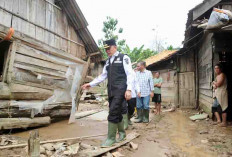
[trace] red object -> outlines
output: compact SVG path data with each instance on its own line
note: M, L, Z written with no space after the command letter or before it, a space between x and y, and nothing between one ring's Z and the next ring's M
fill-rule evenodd
M7 34L3 40L8 40L9 41L12 37L14 34L14 29L12 28L10 28Z

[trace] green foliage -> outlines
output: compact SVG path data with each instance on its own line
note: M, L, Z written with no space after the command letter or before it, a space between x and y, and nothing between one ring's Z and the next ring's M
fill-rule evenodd
M171 45L167 47L167 50L174 50L173 46Z
M103 47L103 41L111 39L115 39L117 44L118 50L119 52L123 52L122 51L126 46L126 41L124 40L119 40L119 34L123 33L123 28L119 28L119 29L117 28L118 20L111 17L107 16L106 21L103 22L103 27L102 31L104 32L104 38L99 40L98 39L98 44L100 48L100 49L103 53L103 56L105 60L107 57L107 55L104 48Z
M107 16L106 21L103 22L103 27L102 31L104 32L104 38L98 40L98 44L100 48L101 52L103 52L103 56L105 60L107 57L107 55L104 48L103 47L103 41L111 39L115 39L117 43L118 51L122 53L127 54L131 59L131 61L132 63L141 61L146 59L156 54L158 54L159 53L155 51L150 49L144 49L144 45L143 45L140 47L136 47L132 49L126 44L126 40L119 40L119 35L123 33L123 28L117 28L118 22L118 20L111 17Z
M140 46L142 47L137 48L137 47L131 50L127 44L126 47L122 53L127 54L130 58L132 63L141 61L146 59L156 54L158 53L150 49L144 49L144 45Z

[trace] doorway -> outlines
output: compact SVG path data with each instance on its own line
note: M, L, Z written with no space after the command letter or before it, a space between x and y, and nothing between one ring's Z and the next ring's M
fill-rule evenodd
M195 87L194 76L194 72L186 72L182 73L179 73L179 102L180 106L185 108L192 107L190 108L195 107Z
M11 42L7 41L2 41L0 40L1 41L0 44L0 82L4 81L3 80L4 70L7 63L6 64L9 49Z
M223 68L223 72L224 72L227 78L227 82L228 98L228 115L227 117L228 121L232 121L232 69L231 71L232 65L232 33L226 32L222 33L216 33L214 34L215 44L215 51L218 56L215 62L215 59L214 61L214 65L218 63L220 63L221 64Z

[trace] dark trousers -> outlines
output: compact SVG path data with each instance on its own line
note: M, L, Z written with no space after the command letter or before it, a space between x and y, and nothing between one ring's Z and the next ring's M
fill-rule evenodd
M109 97L109 110L108 121L113 123L117 123L121 122L123 118L122 114L127 114L127 103L124 96L112 96L114 97Z
M128 104L128 111L129 115L133 115L135 110L136 104L136 98L134 98L130 99L128 102L127 100Z

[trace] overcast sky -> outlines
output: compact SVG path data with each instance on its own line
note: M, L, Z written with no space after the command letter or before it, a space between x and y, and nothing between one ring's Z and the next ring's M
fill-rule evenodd
M158 31L158 37L166 42L166 45L172 45L175 47L181 47L184 39L185 23L186 25L188 11L194 7L198 4L202 2L202 0L76 0L83 13L89 24L89 29L96 42L104 36L102 31L103 25L103 21L106 21L106 16L110 16L114 18L117 18L119 22L118 26L123 28L124 30L123 34L121 35L121 39L126 39L127 44L132 48L134 47L138 47L144 44L148 48L152 48L154 43L155 35ZM156 32L151 30L155 28Z

